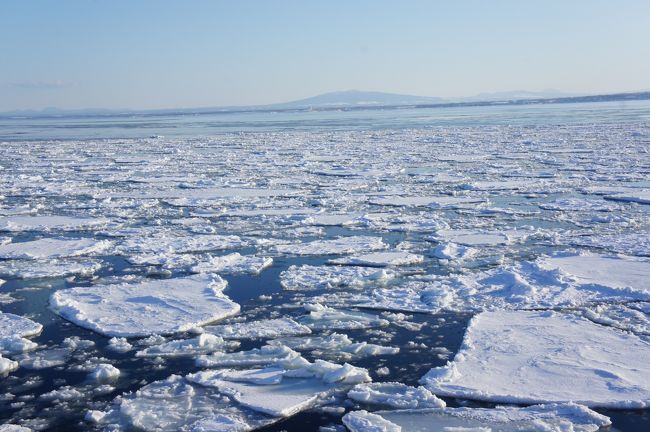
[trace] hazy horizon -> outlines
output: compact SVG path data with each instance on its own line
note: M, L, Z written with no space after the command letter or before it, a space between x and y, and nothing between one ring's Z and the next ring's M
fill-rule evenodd
M429 97L455 98L515 90L538 91L549 89L578 94L597 94L640 91L650 88L650 29L645 22L650 13L650 4L639 0L613 3L596 1L496 2L461 1L453 4L413 1L395 3L380 1L309 3L293 1L232 3L197 1L186 3L155 1L101 3L75 0L62 3L5 1L0 6L0 36L5 41L0 52L7 61L0 72L0 112L53 107L64 109L102 108L109 109L156 109L198 107L265 105L302 99L329 92L355 89Z

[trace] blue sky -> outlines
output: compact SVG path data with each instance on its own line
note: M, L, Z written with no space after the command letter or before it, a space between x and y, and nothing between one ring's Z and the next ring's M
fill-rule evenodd
M568 92L593 93L650 89L650 0L589 1L585 0L454 1L308 0L173 1L3 0L0 4L0 111L48 107L163 108L259 104L287 101L335 90L358 89L443 97L464 96L496 91L557 89Z

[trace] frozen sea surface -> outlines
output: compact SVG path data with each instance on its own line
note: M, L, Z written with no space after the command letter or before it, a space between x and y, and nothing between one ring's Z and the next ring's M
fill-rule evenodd
M650 431L650 344L650 206L648 202L650 163L650 102L542 106L275 113L0 120L0 423L37 430L263 430L268 431L445 430Z

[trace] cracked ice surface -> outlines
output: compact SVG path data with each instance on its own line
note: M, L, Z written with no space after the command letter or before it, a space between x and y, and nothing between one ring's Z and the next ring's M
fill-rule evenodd
M581 407L430 408L437 400L430 390L413 386L428 370L440 366L457 351L468 319L479 312L523 314L528 310L554 309L572 334L542 335L549 325L530 329L500 327L479 345L489 354L506 353L518 342L512 334L521 330L530 342L504 361L513 361L535 348L539 367L564 361L561 373L578 373L579 365L587 365L600 403L610 405L623 393L644 390L648 371L639 366L634 377L595 360L612 361L614 348L626 354L616 363L622 367L638 360L640 344L649 341L648 274L650 207L643 201L649 187L647 146L650 134L646 121L523 126L509 118L507 124L445 126L427 123L423 129L294 129L164 138L33 141L2 141L0 168L0 297L2 311L44 323L44 334L33 339L13 338L2 346L1 369L21 369L0 379L0 411L4 420L37 430L65 428L62 424L80 424L84 416L98 428L143 428L147 430L249 430L270 424L278 418L253 408L284 414L295 413L294 407L319 409L280 427L294 430L303 419L338 429L345 409L381 410L380 417L403 430L453 428L592 430L606 424ZM312 405L309 392L271 390L274 381L296 380L319 387L351 375L365 381L367 377L352 367L364 365L378 382ZM188 373L219 373L220 389L189 382ZM518 397L539 396L538 380L516 387ZM95 341L75 350L61 340L71 335ZM267 369L302 369L302 376L287 377ZM474 385L486 380L480 365L471 371ZM551 342L582 348L577 358ZM47 298L66 321L44 309ZM87 382L68 378L81 371ZM335 367L323 360L352 363ZM556 400L544 393L539 400ZM225 375L223 367L238 369Z

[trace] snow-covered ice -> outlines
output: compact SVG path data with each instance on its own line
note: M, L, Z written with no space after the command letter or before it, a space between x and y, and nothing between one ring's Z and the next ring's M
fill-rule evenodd
M272 340L269 344L286 346L294 350L303 351L317 351L322 355L335 358L348 360L377 355L391 355L399 353L399 348L396 347L386 346L365 342L355 342L345 334L333 333L326 336L285 337Z
M197 360L197 365L205 367L240 366L265 366L281 362L296 360L301 358L299 353L283 345L265 345L260 348L255 348L248 351L239 351L231 353L217 352L210 355L206 355L200 356Z
M364 410L350 412L343 417L343 422L351 432L366 432L370 431L385 432L405 432L409 431L428 432L489 432L494 431L513 432L517 431L536 432L558 432L563 431L586 432L595 432L611 424L609 418L581 405L573 404L546 404L521 408L517 407L471 408L407 409L403 410L368 412Z
M385 252L377 252L355 256L333 259L329 261L330 264L364 266L375 267L398 266L418 264L424 262L424 257L420 255L401 251L389 251Z
M326 329L330 330L343 329L360 329L376 327L380 327L388 325L388 321L377 316L363 312L344 310L331 308L320 304L305 305L308 314L298 318L298 322L305 325L313 330L322 330Z
M464 337L463 344L453 361L443 367L431 369L420 381L436 395L440 395L500 402L525 404L559 402L574 402L593 407L628 408L645 408L650 406L650 365L647 361L650 355L650 344L637 336L591 322L576 315L556 312L502 311L498 312L483 312L472 319Z
M5 259L46 259L84 255L97 254L105 251L111 246L111 242L106 240L82 239L52 239L51 238L38 240L0 245L0 258Z
M386 249L387 245L383 241L381 237L369 236L353 236L349 237L342 237L326 240L315 240L311 242L294 244L284 244L276 245L273 249L275 252L288 255L326 255L349 254Z
M203 333L196 337L188 339L174 340L157 345L151 346L136 352L136 357L194 357L201 354L208 354L219 351L236 348L239 344L235 342L226 342L223 338L207 333Z
M440 408L446 406L445 402L433 395L430 391L423 387L412 387L396 382L382 382L378 383L372 383L360 384L356 386L348 392L348 397L353 400L361 403L401 409L432 408Z
M38 345L34 342L26 338L40 334L43 328L41 324L24 317L9 313L0 312L0 354L15 354L36 349ZM8 367L9 364L6 359L2 362Z
M379 270L374 268L352 267L319 266L305 265L298 266L293 265L280 274L280 282L283 288L289 290L305 291L321 289L344 288L359 289L371 285L380 285L394 279L397 275L391 270Z
M276 338L286 336L306 335L311 333L310 328L297 322L290 318L282 318L253 321L204 327L206 331L227 339L244 339L267 338Z
M273 261L272 258L253 256L243 256L236 252L228 255L212 257L195 265L191 269L193 273L243 273L258 274L264 269L272 265Z
M110 221L105 218L101 218L79 217L51 215L53 216L22 216L0 217L0 231L18 232L23 231L52 231L56 230L67 231L74 231L95 229L107 225Z
M126 337L177 333L231 316L239 311L239 305L225 296L222 292L226 285L225 281L219 277L203 276L192 276L188 277L160 280L150 280L132 284L126 283L113 285L73 288L56 291L50 298L51 308L59 315L77 324L107 336Z

